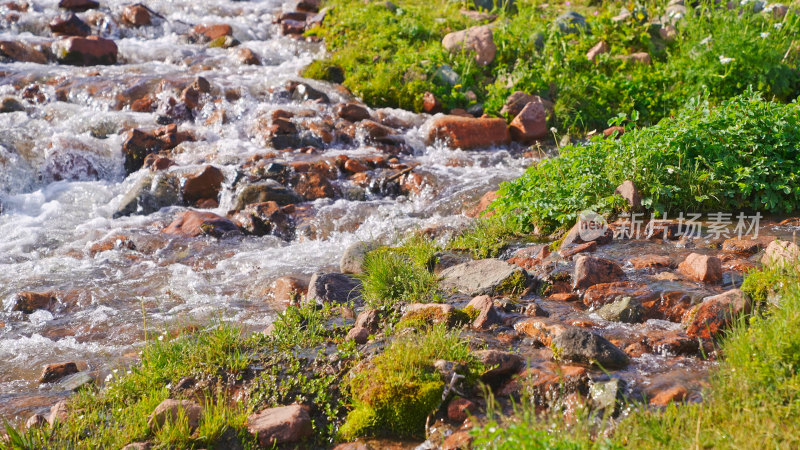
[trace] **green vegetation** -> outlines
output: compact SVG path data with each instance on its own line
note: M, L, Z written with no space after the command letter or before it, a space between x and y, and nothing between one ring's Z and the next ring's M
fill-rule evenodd
M623 3L578 0L558 4L543 1L516 2L515 12L493 11L500 16L493 24L492 34L498 51L493 63L479 67L472 55L464 52L450 54L440 45L445 34L485 23L467 18L459 12L467 4L447 1L401 0L390 6L383 2L364 3L358 0L327 0L325 5L332 6L323 26L309 32L325 39L330 59L312 64L304 73L311 77L341 81L368 104L421 110L423 93L432 91L446 109L479 105L488 113L497 116L508 95L515 91L537 94L555 103L552 125L565 132L603 129L618 111L639 115L641 125L654 124L679 110L687 99L706 91L712 104L739 94L750 86L770 100L790 101L800 95L800 74L795 70L800 54L795 37L799 18L790 11L782 20L769 12L751 13L752 3L729 11L724 5L709 1L688 4L685 17L675 19L674 37L654 23L666 14L667 1L655 1L626 5L633 13L626 19L614 21ZM587 26L558 27L556 17L571 9L583 15ZM609 45L609 52L589 62L586 52L601 41ZM640 64L620 57L640 52L649 53L652 64Z
M634 448L795 448L800 445L800 349L800 336L796 331L800 325L800 288L798 266L788 270L769 268L749 274L749 278L774 280L780 302L762 313L740 318L726 335L721 345L722 362L713 372L702 404L671 405L662 411L645 408L635 410L617 424L610 439L598 438L603 435L602 423L585 416L571 425L559 423L556 415L544 417L533 414L519 414L502 422L493 421L476 431L478 447L483 448Z
M800 105L769 102L750 91L714 107L707 99L694 100L675 117L664 120L651 128L630 129L618 140L595 137L585 144L562 148L559 155L533 166L519 179L503 184L494 207L502 215L516 217L524 231L539 228L544 234L571 225L581 210L590 209L602 214L612 214L623 209L623 200L614 194L615 188L625 180L632 180L641 192L643 207L667 214L671 219L680 211L700 212L753 210L772 213L792 212L800 203L800 160L797 156L800 145Z
M447 245L450 250L469 252L473 258L478 259L498 257L508 246L514 238L519 236L520 225L512 215L505 215L479 219L470 227L460 234Z
M364 297L368 305L375 309L383 309L395 307L401 302L414 303L442 302L443 298L439 290L438 277L431 272L436 261L434 255L437 250L436 246L433 242L420 237L412 237L399 247L383 247L372 251L367 254L363 265L364 273L361 277L363 287Z
M441 324L400 336L381 354L372 360L368 366L356 370L349 382L349 386L354 405L340 431L340 436L344 441L366 436L423 437L426 416L435 411L441 403L444 383L433 365L436 360L442 359L463 364L468 368L467 383L474 382L477 374L481 373L480 363L471 356L469 347L456 331L448 331L445 325Z

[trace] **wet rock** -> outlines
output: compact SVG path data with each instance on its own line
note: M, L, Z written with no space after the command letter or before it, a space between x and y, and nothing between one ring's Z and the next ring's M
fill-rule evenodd
M226 24L218 24L202 25L203 24L193 27L193 32L196 38L201 42L208 42L216 40L220 38L228 37L233 35L233 30L231 26Z
M521 293L527 286L527 275L524 270L517 266L510 264L498 259L483 259L460 264L446 269L441 272L442 286L446 288L451 288L465 294L475 296L484 294L489 295L497 295L505 293Z
M266 409L251 415L247 418L247 429L258 441L259 445L265 448L272 448L278 445L289 443L300 442L312 434L312 422L306 409L299 405L291 405Z
M60 0L58 5L60 8L76 12L84 12L93 9L99 8L99 2L92 0Z
M163 127L148 131L137 129L133 129L129 131L122 147L122 151L125 157L125 161L124 166L127 173L131 173L140 169L143 165L146 157L150 154L172 149L184 142L194 140L193 136L186 132L179 132L177 125L172 124Z
M347 104L336 105L335 112L338 117L355 123L366 119L370 119L370 113L365 107L356 103L345 103Z
M431 303L413 303L406 306L402 319L408 321L419 320L431 324L443 324L454 325L454 314L456 310L454 306L449 304Z
M203 235L207 235L218 238L228 235L235 235L241 233L240 229L231 221L214 213L189 210L178 215L173 222L162 231L163 233L186 237L195 237Z
M660 391L650 399L650 406L666 407L670 403L683 401L688 396L688 390L683 386L677 385Z
M510 137L507 125L503 119L491 118L471 118L449 115L436 118L432 121L427 144L431 144L437 140L443 141L449 146L466 150L504 145L508 144Z
M551 346L555 338L568 329L565 325L557 321L539 317L519 321L514 324L514 329L529 336L542 345L547 346Z
M625 367L629 362L628 356L621 350L603 337L583 328L570 328L553 337L552 344L555 356L566 361L588 364L596 364L606 369L619 369Z
M48 424L47 419L43 415L39 414L33 414L25 423L25 429L32 429L41 428Z
M479 313L472 323L473 328L480 330L484 330L489 328L492 325L500 323L500 316L494 307L492 299L487 295L482 295L473 298L466 307L465 310L472 308Z
M366 309L359 314L356 319L355 326L356 327L366 328L369 332L375 332L379 331L380 323L381 320L379 312L373 309Z
M99 175L91 156L87 153L74 150L60 149L52 152L47 158L42 172L46 180L60 181L61 180L78 181L97 180Z
M569 11L558 16L555 22L557 27L559 28L562 33L569 34L576 34L582 32L589 32L589 26L584 17L580 14L574 11Z
M464 213L469 217L476 218L485 215L486 217L490 217L494 214L491 211L487 212L487 210L493 201L499 197L498 191L489 191L483 195L475 206Z
M474 57L477 64L481 66L485 66L491 63L494 59L497 52L497 48L494 42L491 28L485 25L468 28L470 29L449 33L442 39L442 44L445 49L452 53L459 53L463 51L474 53Z
M311 201L323 198L332 198L336 196L336 191L332 183L326 177L314 172L300 174L297 179L294 188L296 192L302 196L306 201Z
M305 31L306 25L305 21L299 21L290 19L286 19L281 21L281 31L283 35L303 35Z
M692 313L691 320L687 328L687 334L691 337L697 337L708 339L717 337L721 331L729 327L733 320L741 314L751 313L752 305L750 298L739 289L733 289L722 294L705 298Z
M82 387L91 385L95 383L94 377L87 372L80 372L68 376L56 384L56 389L63 391L76 392L82 388Z
M467 430L460 430L452 433L442 442L441 450L465 450L473 447L474 436Z
M74 14L70 13L67 18L57 17L52 20L49 24L50 30L55 34L69 36L78 36L83 37L88 36L91 32L91 28Z
M474 402L462 397L455 397L448 403L447 414L448 419L454 422L461 423L476 412L478 408Z
M131 27L137 27L146 26L151 24L151 14L147 7L141 4L135 4L133 5L129 5L124 8L121 15L122 23Z
M0 113L9 113L14 112L25 111L24 105L20 102L12 97L4 97L0 102Z
M579 296L577 294L570 292L560 293L553 294L547 297L547 300L553 301L557 301L570 302L579 300Z
M610 243L613 239L613 230L610 228L606 229L602 234L598 233L594 233L590 235L584 232L584 236L591 239L585 240L581 236L581 221L579 220L570 230L563 239L560 248L567 248L573 245L579 244L591 241L597 242L598 245L604 245Z
M567 248L562 248L559 252L560 256L565 259L568 260L572 259L572 257L580 253L587 252L594 252L597 248L597 242L593 241L592 241L574 245Z
M696 355L699 349L698 339L690 337L682 331L665 331L663 332L653 332L649 333L646 339L646 343L652 353L656 354L683 355Z
M319 9L321 4L321 0L299 0L296 6L296 10L308 13L315 13L319 12Z
M353 341L360 345L366 344L368 342L369 332L365 327L354 326L347 334L346 339L350 341Z
M316 89L305 83L298 83L290 86L290 90L292 94L292 100L300 102L311 100L314 101L318 101L322 103L330 103L329 97L324 93Z
M290 303L296 302L306 294L308 289L308 283L305 281L299 278L291 276L281 276L272 283L270 290L270 295L274 301Z
M762 264L770 266L782 267L786 265L795 264L800 258L800 247L793 242L778 240L773 240L767 247L764 254L761 259Z
M489 349L491 350L480 350L472 353L484 366L486 370L481 376L482 381L492 383L498 381L498 379L510 376L520 371L524 365L521 357L517 354L503 351Z
M500 112L500 114L504 116L515 117L520 114L525 107L530 103L537 103L542 105L548 113L553 111L553 103L540 97L535 95L531 95L521 91L516 91L509 96Z
M552 405L556 401L570 394L577 393L584 396L588 391L589 380L587 370L583 367L567 365L559 365L552 363L547 363L526 369L499 389L498 394L504 396L512 396L531 395L533 400L539 405Z
M363 265L366 255L368 252L377 248L377 244L360 241L349 245L342 255L340 262L340 272L347 274L359 274L363 273Z
M40 64L47 64L47 58L45 54L32 46L21 42L11 41L0 41L0 55L1 55L14 61L35 63Z
M627 180L617 187L614 193L622 197L627 203L631 210L635 211L640 210L642 206L641 201L641 197L639 191L632 181Z
M638 257L631 258L630 262L636 270L645 269L668 268L673 266L673 262L671 258L667 256L651 254Z
M182 400L166 399L159 404L148 418L148 425L152 431L162 428L167 423L176 423L181 413L186 419L191 430L195 430L199 426L203 413L203 407L197 403L189 400Z
M693 253L677 266L679 272L694 280L712 284L721 282L722 277L722 268L721 261L717 257Z
M748 239L729 238L725 240L722 245L722 251L748 254L755 254L760 250L761 246L759 241Z
M619 265L611 260L582 255L576 258L575 267L573 277L573 290L584 290L596 284L613 282L623 277L624 273Z
M114 41L96 36L81 37L73 36L57 41L53 44L54 52L59 63L69 65L85 66L100 65L112 65L117 63L117 57L118 49Z
M234 205L235 210L243 210L247 205L255 203L262 203L272 201L281 206L303 202L303 198L295 191L282 185L274 180L269 179L262 182L248 184L239 190Z
M239 49L236 53L236 57L239 62L244 65L261 65L261 61L257 54L250 49L244 47Z
M527 305L522 311L523 314L527 316L538 317L548 317L551 315L537 303L534 302Z
M621 296L629 296L641 302L649 301L658 298L658 293L651 290L646 283L623 281L619 281L610 283L601 283L593 285L585 290L583 298L583 302L586 306L593 307L601 306L612 302Z
M528 144L548 136L549 131L547 127L547 112L543 104L539 102L529 102L513 120L509 126L511 138L515 141Z
M63 422L67 420L68 414L68 409L66 400L61 400L51 407L47 420L51 426L58 422Z
M148 215L168 206L178 205L182 203L181 196L180 179L176 176L164 171L144 177L126 193L112 217L117 218L132 215Z
M643 321L645 316L645 310L639 302L629 297L622 297L611 303L605 305L597 312L604 320L628 323L639 323Z
M75 362L62 362L60 363L49 364L44 367L39 380L40 383L51 383L59 380L69 375L80 372Z
M345 303L351 301L359 302L361 298L361 292L362 286L360 281L347 275L339 273L320 273L318 272L313 274L309 284L307 299L314 300L319 304L332 303Z
M589 50L586 55L587 59L592 62L596 62L596 58L600 55L608 53L610 50L610 46L604 41L600 41Z
M429 92L425 92L423 96L423 111L429 114L435 114L443 111L441 102L433 93Z
M594 408L603 410L615 415L619 408L625 401L625 395L626 384L624 380L617 378L612 378L611 380L592 383L589 392L592 404Z
M218 200L219 195L224 179L224 175L220 169L209 165L204 168L200 173L194 174L189 176L185 179L182 191L184 201L188 204L193 205L202 200L209 199Z
M50 292L41 293L29 291L24 291L17 294L14 299L12 310L22 312L25 314L30 314L39 309L48 309L57 303L57 298L54 293Z
M294 225L290 216L284 212L282 208L274 201L259 203L253 203L246 206L243 210L236 214L233 218L247 233L257 236L263 236L268 234L272 234L283 239L291 239L294 235Z

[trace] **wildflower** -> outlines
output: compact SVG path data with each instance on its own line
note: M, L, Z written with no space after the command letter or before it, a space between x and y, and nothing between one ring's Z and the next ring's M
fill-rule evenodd
M550 129L551 133L555 134L557 133L557 129L555 127L551 127Z
M762 39L765 39L769 37L770 35L770 33L768 32L763 32L759 34Z
M775 29L781 29L782 27L782 22L778 22L773 25Z
M735 60L734 58L731 58L720 55L719 58L720 63L724 65L729 63Z
M159 341L163 341L164 337L163 333L162 335L159 335L158 340Z
M712 41L713 37L711 36L709 36L705 38L700 42L701 45L705 45L709 44Z

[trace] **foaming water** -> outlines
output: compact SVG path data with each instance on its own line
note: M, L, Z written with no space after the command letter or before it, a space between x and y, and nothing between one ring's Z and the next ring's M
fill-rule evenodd
M329 106L291 102L283 89L287 81L299 80L298 71L325 50L319 45L282 37L273 23L275 13L291 8L280 1L203 1L143 2L162 16L149 27L127 28L116 23L124 4L119 2L77 15L93 25L93 33L114 39L119 48L119 64L114 66L76 67L22 63L0 64L0 96L17 96L23 88L36 85L42 101L24 103L25 110L0 115L0 316L0 416L12 418L49 406L61 393L39 387L37 380L43 364L73 360L102 380L109 371L134 359L146 327L151 330L216 320L231 321L255 330L267 326L280 306L270 303L266 294L271 282L283 275L307 276L316 271L336 268L343 249L355 241L375 239L390 243L409 230L432 227L457 229L470 221L462 213L464 206L503 181L520 175L527 161L505 149L467 152L423 144L426 117L400 111L387 111L412 125L402 136L411 154L401 158L407 163L420 163L416 170L426 181L420 192L409 196L387 197L368 193L362 200L322 199L307 204L313 212L302 224L295 240L288 242L273 236L181 239L171 238L160 232L184 207L168 207L150 215L112 218L124 195L145 175L143 171L125 177L121 147L129 128L156 128L158 113L136 113L127 106L131 98L202 75L220 93L180 127L197 138L173 155L175 172L195 172L208 163L220 168L226 177L219 207L210 211L224 215L232 204L238 167L252 156L272 150L257 139L257 118L277 108L323 115ZM0 21L0 40L19 40L33 44L47 44L54 39L45 24L60 13L56 1L27 1L32 6L14 22ZM190 42L186 36L195 24L230 23L241 46L229 50ZM58 292L58 305L26 315L12 310L15 295L21 291ZM369 144L332 145L319 156L365 156L382 154ZM135 244L135 251L123 246L95 253L93 245L123 234ZM261 58L260 66L243 65L235 56L239 48L249 48ZM348 97L330 85L307 81L328 94L333 104ZM306 157L295 152L278 155L276 162L289 162ZM174 95L165 88L156 96L160 108ZM226 121L209 120L224 110ZM350 182L337 180L343 188Z

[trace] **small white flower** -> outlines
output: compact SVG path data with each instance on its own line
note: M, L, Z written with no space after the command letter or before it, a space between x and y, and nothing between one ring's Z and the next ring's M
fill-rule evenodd
M557 129L555 127L551 127L550 130L553 133L557 133Z
M669 174L673 174L674 173L674 169L670 167L668 169L667 167L667 171Z
M709 36L705 38L699 43L702 45L706 45L710 43L713 39L713 37L711 36Z
M163 341L164 337L164 335L160 335L158 338L158 341Z
M765 39L769 37L770 35L770 33L768 32L763 32L759 34L762 39Z
M781 29L782 27L782 22L778 22L773 25L775 29Z
M722 65L727 64L735 60L734 58L731 58L720 55L719 60Z

